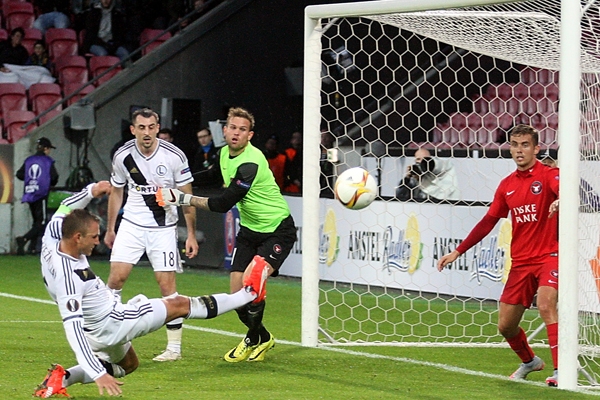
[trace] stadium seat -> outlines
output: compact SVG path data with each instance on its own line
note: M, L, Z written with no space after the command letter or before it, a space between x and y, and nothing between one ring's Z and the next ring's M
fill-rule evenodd
M475 133L475 140L477 144L483 148L497 147L498 143L496 142L497 138L497 134L499 122L498 116L493 114L486 114L482 120L482 126Z
M8 31L12 31L15 27L28 28L33 28L33 23L35 19L34 8L32 3L16 1L11 1L3 3L3 14L6 20L5 24Z
M521 103L518 98L513 97L509 97L505 102L506 110L506 112L512 115L518 115L521 111Z
M52 60L57 60L65 56L74 56L78 54L78 48L77 35L75 30L67 28L51 28L46 31L45 37L48 48L49 55Z
M558 117L558 113L552 113L547 115L546 116L547 124L551 129L558 130L558 123L559 125Z
M498 120L499 124L498 124L500 128L506 131L515 125L515 117L507 113L503 113L498 115Z
M54 83L38 83L31 86L28 93L32 111L37 115L44 111L62 99L61 89L59 85ZM54 109L58 111L62 110L62 104Z
M93 85L89 85L82 88L77 94L67 101L67 106L70 106L89 94L92 93L95 88ZM83 86L77 83L67 83L63 88L64 95L67 97Z
M37 29L33 28L24 29L25 34L22 40L22 44L27 50L29 54L33 54L33 49L36 41L44 39L41 31Z
M481 96L480 96L473 100L473 108L475 112L482 115L488 112L490 107L489 102L485 97Z
M10 144L12 143L7 140L3 138L0 138L0 145L5 144Z
M5 40L7 40L9 36L7 31L5 29L1 29L0 27L0 41Z
M26 135L37 127L35 123L28 126L26 130L21 128L24 124L30 121L35 118L35 114L31 111L8 111L4 116L4 125L7 139L12 143L14 143Z
M140 46L142 46L149 42L154 41L142 50L142 55L146 55L153 50L158 47L172 36L170 32L163 33L163 31L158 29L153 29L145 28L140 35Z
M509 98L513 96L513 85L506 83L495 85L489 85L484 95L488 99L492 99L498 97L505 101L509 99Z
M67 83L75 83L81 85L88 81L88 73L87 62L83 56L64 56L56 60L55 66L60 84L64 87Z
M114 56L93 56L89 62L91 75L92 79L97 77L110 68L121 61L119 58ZM95 86L99 86L106 82L121 71L122 71L122 66L117 66L108 73L100 78L98 81L94 82Z
M27 99L25 87L19 83L0 83L0 114L3 115L6 111L19 110L27 110Z
M491 98L489 101L489 112L493 114L501 114L505 112L506 112L506 102L500 98L498 97L494 97L496 98Z
M52 110L40 117L39 121L38 121L40 126L44 124L49 121L62 112L62 110L54 109Z
M449 128L449 122L447 121L445 122L441 122L436 124L433 129L432 131L432 135L431 139L432 143L436 145L442 142L443 138L443 132Z
M442 142L440 148L445 148L464 147L461 141L467 133L463 132L463 131L467 130L467 118L466 114L460 112L456 112L451 115L449 121L449 128L442 132Z
M531 67L524 67L521 71L520 73L521 81L526 84L532 84L537 82L537 78L536 69L535 69Z

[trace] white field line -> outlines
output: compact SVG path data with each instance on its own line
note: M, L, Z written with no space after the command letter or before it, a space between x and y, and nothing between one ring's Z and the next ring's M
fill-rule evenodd
M499 380L510 381L509 376L485 373L480 371L474 371L446 364L410 359L411 358L389 356L356 351L345 348L326 346L321 346L316 349L361 357L375 359L382 359L435 368L455 373ZM193 326L184 324L184 328L224 336L243 338L245 335L237 333L215 329ZM4 297L46 304L55 305L53 301L28 297L9 294L0 292L0 297ZM62 323L58 320L54 321L16 321L0 320L0 323ZM580 388L574 392L600 396L600 392L593 390L589 390ZM277 339L278 344L294 346L301 346L302 343ZM547 387L543 382L536 382L523 380L518 382L520 383L542 387Z

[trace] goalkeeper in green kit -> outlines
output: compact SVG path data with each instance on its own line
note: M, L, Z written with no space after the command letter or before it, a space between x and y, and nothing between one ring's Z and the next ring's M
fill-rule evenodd
M250 140L253 136L254 116L243 108L230 108L223 132L227 146L220 149L216 164L211 168L195 176L197 182L208 181L220 175L227 189L221 194L207 198L184 193L176 189L161 188L156 194L159 206L173 206L190 205L203 210L225 213L237 204L240 215L240 229L236 239L236 246L233 254L230 278L230 291L235 292L243 287L243 277L257 263L267 264L269 276L277 276L281 265L288 255L296 239L296 228L287 203L281 194L263 153L251 144ZM238 345L225 354L224 359L229 362L252 361L262 361L267 351L274 347L275 341L273 336L262 324L265 306L265 301L244 306L236 310L240 320L249 328L246 336Z

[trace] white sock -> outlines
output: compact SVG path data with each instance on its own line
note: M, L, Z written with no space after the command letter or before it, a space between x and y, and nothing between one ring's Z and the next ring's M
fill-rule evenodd
M77 365L67 369L69 374L69 378L65 378L62 386L67 387L76 383L80 383L85 384L95 382L91 377L86 374L81 366Z
M245 291L245 289L242 289L237 292L232 294L228 294L222 293L209 296L195 297L190 297L190 312L187 318L192 319L204 319L211 318L229 311L231 311L244 305L256 298L254 294ZM213 300L216 304L212 304Z
M176 353L181 353L182 335L182 330L183 318L177 318L166 323L167 333L167 337L168 341L167 346L167 350L170 350ZM173 298L178 296L178 291L168 296L163 297L164 299Z
M76 383L80 383L85 384L95 382L90 376L86 374L81 366L77 365L67 369L69 377L63 380L63 386L66 387ZM118 364L110 363L112 370L113 376L116 378L121 378L126 375L125 370L120 366ZM106 366L107 362L103 361L102 362Z
M168 338L167 350L170 350L176 353L181 353L182 334L183 330L182 327L175 329L169 329L167 324L167 340ZM171 323L178 321L183 322L183 318L178 318L169 322Z

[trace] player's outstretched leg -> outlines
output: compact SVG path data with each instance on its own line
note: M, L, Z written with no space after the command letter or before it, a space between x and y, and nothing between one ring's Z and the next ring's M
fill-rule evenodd
M35 397L44 398L48 398L52 396L57 395L66 397L70 397L67 392L63 384L64 377L66 373L63 367L59 364L53 364L49 370L44 380L38 387L35 391L33 395Z
M520 364L519 368L510 376L510 379L525 379L530 372L539 371L544 370L545 364L543 360L537 356L533 356L535 357L529 362Z

